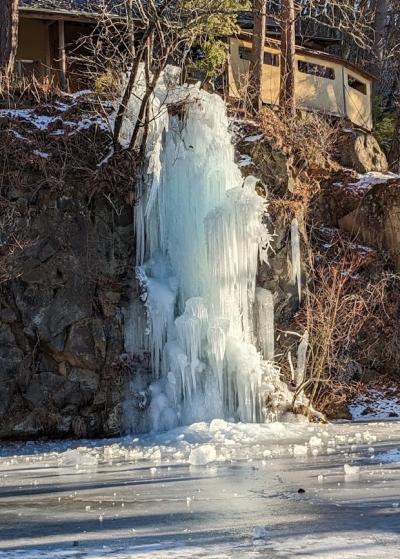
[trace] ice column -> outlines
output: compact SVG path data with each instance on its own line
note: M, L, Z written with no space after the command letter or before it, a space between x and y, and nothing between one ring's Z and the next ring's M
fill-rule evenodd
M297 348L297 363L296 376L295 380L296 386L300 386L304 380L306 368L307 353L309 340L309 335L306 329Z
M292 263L292 283L295 285L297 282L298 294L299 302L301 302L301 256L300 241L298 221L295 217L291 223L291 241Z
M140 200L135 212L137 248L137 274L148 318L146 331L154 376L150 412L153 429L169 428L179 422L184 423L221 417L232 417L244 421L261 421L264 417L264 392L268 392L269 401L283 402L279 373L272 364L274 350L272 294L265 290L257 291L258 316L254 311L256 304L256 275L259 258L266 253L259 248L267 246L271 238L262 223L266 201L255 192L256 179L250 176L244 181L235 162L225 105L221 98L201 90L196 86L183 86L167 91L162 77L152 104L153 114L161 115L151 123L147 148L149 163L148 175L140 186ZM257 319L261 328L261 345L265 361L254 345L258 339L254 332ZM169 112L162 105L165 100L183 109Z
M265 360L272 361L274 360L274 340L275 336L274 331L274 301L272 292L259 286L256 290L257 322L257 331L261 352Z

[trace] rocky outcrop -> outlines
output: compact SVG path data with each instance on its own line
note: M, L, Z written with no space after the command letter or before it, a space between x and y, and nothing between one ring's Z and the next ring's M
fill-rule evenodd
M376 308L368 309L370 317L347 347L339 348L342 353L336 364L326 363L331 369L332 386L316 404L331 419L351 419L347 405L350 398L352 381L367 381L368 376L398 375L400 356L398 344L398 283L390 280L393 269L387 252L399 270L399 228L400 205L397 200L398 190L391 174L381 172L387 170L386 160L380 156L374 140L363 135L364 141L355 141L358 161L346 160L351 169L343 168L333 161L328 161L324 169L308 162L302 168L290 154L290 150L280 150L273 139L258 133L258 140L254 142L243 139L238 145L242 155L239 159L245 174L251 173L261 178L267 193L270 229L274 233L273 249L269 254L268 266L261 263L256 284L272 292L275 312L275 362L280 367L282 377L295 393L297 353L301 339L296 333L302 334L308 326L307 312L314 312L307 297L300 303L292 272L291 225L293 217L297 217L302 241L302 286L318 289L318 271L334 270L336 266L343 266L345 275L353 259L357 264L357 273L348 277L351 294L366 293L383 285L384 309L377 295ZM318 334L310 329L308 341L312 349ZM353 167L361 171L368 169L380 169L360 175ZM251 141L256 135L256 130L249 130ZM353 140L360 137L362 133L354 132ZM314 263L314 267L308 268L307 263Z
M242 129L240 138L236 145L239 163L244 177L252 173L261 180L258 188L259 194L266 197L268 202L268 212L265 223L273 237L272 246L268 254L268 263L259 263L257 278L257 286L265 289L271 292L273 297L275 330L284 334L275 336L275 355L281 356L275 360L281 368L282 375L285 380L290 380L285 369L287 363L286 354L287 350L286 346L298 344L299 338L286 335L286 331L295 330L293 319L300 306L297 281L293 279L291 236L291 226L292 220L296 215L293 209L295 205L289 202L296 189L297 172L292 155L288 153L272 139L251 126L247 125ZM304 260L301 264L302 285L305 285ZM281 210L280 203L283 199L287 212ZM293 361L297 360L294 354Z
M25 251L22 266L17 278L3 286L0 305L0 434L1 438L72 435L83 436L110 435L119 433L119 427L110 425L107 420L121 402L118 358L123 351L123 328L120 301L124 291L121 275L128 270L133 243L130 217L125 224L105 200L99 200L90 212L78 202L69 207L67 215L57 202L51 207L44 208L30 221L30 235L37 241Z
M395 270L400 273L400 183L399 179L394 179L374 186L370 189L351 212L343 216L339 221L339 225L341 229L351 234L352 237L383 250L389 254L393 263Z
M116 187L110 177L95 166L101 155L101 146L108 142L107 133L95 124L75 133L61 124L56 136L40 133L32 124L8 119L0 131L3 142L0 155L7 164L7 174L3 174L1 187L3 219L0 274L0 439L74 436L79 437L109 436L119 434L121 429L123 370L121 359L124 349L122 308L126 301L126 293L132 262L133 241L131 179L127 168L125 183L121 162L116 165L122 174Z
M262 134L256 133L259 130L249 127L243 129L236 145L237 151L240 155L238 163L242 168L244 174L247 175L253 173L258 177L262 178L263 182L278 195L283 196L288 190L292 191L295 185L296 173L293 161L293 157L284 152L282 148L276 145L269 139Z
M354 170L360 173L364 173L376 171L386 173L389 168L386 157L375 138L369 133L358 130L350 129L346 129L342 131L338 152L340 155L340 162L343 166Z

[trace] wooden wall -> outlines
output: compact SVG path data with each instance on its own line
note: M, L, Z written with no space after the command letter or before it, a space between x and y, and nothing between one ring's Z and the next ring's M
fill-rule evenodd
M343 64L337 61L320 58L314 54L296 53L295 97L297 107L307 109L316 110L322 113L348 118L356 125L369 130L372 128L371 93L372 82L356 70L350 70ZM230 39L229 89L229 95L237 98L243 94L248 81L249 56L251 48L251 43L245 40L237 39ZM263 101L268 104L278 105L280 82L279 49L267 46L264 49L267 54L264 66L263 89Z

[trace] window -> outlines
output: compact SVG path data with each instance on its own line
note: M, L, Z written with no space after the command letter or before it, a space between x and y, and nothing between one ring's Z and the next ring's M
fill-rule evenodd
M251 60L251 49L244 47L239 47L239 58L245 60Z
M274 66L279 66L279 55L268 52L264 52L264 64ZM247 60L250 61L251 59L251 49L249 48L243 47L239 47L239 58L243 60Z
M298 61L298 68L300 72L332 80L336 79L335 78L335 72L333 68L309 62L303 61Z
M279 66L279 55L268 52L264 52L264 64L274 66Z
M366 84L360 81L354 77L350 75L348 75L348 86L360 92L365 95L367 94L367 89Z

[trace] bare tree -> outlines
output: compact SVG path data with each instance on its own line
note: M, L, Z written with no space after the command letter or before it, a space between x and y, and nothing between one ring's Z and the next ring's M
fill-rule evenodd
M375 10L374 33L374 50L375 60L372 67L373 71L377 77L373 85L373 91L376 96L380 93L380 77L382 69L385 52L385 37L386 23L389 5L388 0L375 0Z
M151 0L145 4L138 0L132 0L133 8L140 16L142 24L141 35L135 50L135 56L117 113L114 130L114 144L118 146L123 120L127 105L132 93L141 62L145 63L146 53L149 53L149 42L151 46L151 55L147 63L145 94L142 99L138 117L130 144L130 149L134 148L140 129L146 129L148 103L155 88L158 78L171 58L179 61L180 65L184 65L191 47L206 37L212 39L217 36L230 35L237 31L236 20L237 14L243 6L242 0L186 0L182 3L171 0L162 0L157 3Z
M17 49L18 41L18 0L1 0L0 5L0 80L8 79L13 71Z
M262 90L263 76L264 50L266 27L266 0L253 0L253 29L252 54L250 64L250 91L252 107L255 112L258 112L262 106Z
M390 167L393 172L400 173L400 106L398 106L396 113L396 119L392 141L388 159L389 161Z
M280 105L287 117L293 117L295 113L295 17L296 19L294 0L282 0L281 25L281 56L280 75L281 79L280 86Z

